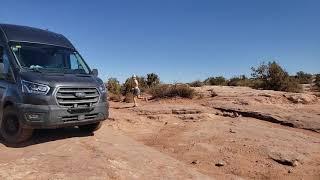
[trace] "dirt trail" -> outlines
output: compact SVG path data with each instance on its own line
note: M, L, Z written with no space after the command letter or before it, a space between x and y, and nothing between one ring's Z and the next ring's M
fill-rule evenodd
M132 104L120 103L111 103L111 116L101 129L93 136L81 133L78 129L45 130L37 131L33 139L20 147L13 148L0 144L0 179L320 179L320 134L317 130L320 119L320 102L311 95L301 94L294 94L299 100L291 99L292 94L270 91L259 91L248 88L214 87L196 88L203 98L190 100L180 99L155 100L148 103L142 103L140 107L132 108ZM293 124L292 128L284 124L265 121L260 118L242 116L240 112L256 111ZM214 91L219 95L211 98L210 91ZM226 111L218 108L236 109L237 111Z
M58 131L48 130L38 132L32 143L40 143L21 148L11 148L0 145L0 179L95 179L149 179L154 178L177 179L207 179L207 177L198 172L187 167L182 163L168 156L118 133L105 126L94 136L88 136L80 132L76 129L59 129Z
M308 104L296 103L291 101L280 92L268 91L259 91L248 88L212 87L204 87L196 90L204 94L203 98L192 100L177 99L154 101L137 108L129 108L127 104L112 103L112 116L113 121L108 123L112 127L143 143L175 158L211 177L221 178L230 177L261 179L281 179L285 178L294 179L320 179L320 134L314 131L320 122L319 113L320 105L318 100L311 100ZM244 117L239 113L220 111L218 107L247 112L250 108L276 119L283 119L284 122L273 121L269 122L262 118ZM219 96L211 97L209 90L215 91ZM293 116L299 112L300 116ZM288 118L288 114L295 118Z

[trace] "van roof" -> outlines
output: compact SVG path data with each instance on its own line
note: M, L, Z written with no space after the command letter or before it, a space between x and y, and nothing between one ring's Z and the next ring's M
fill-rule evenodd
M0 24L0 33L3 32L7 42L23 42L36 43L52 45L70 48L74 50L74 47L69 40L62 35L46 30L30 27L17 25L5 24Z

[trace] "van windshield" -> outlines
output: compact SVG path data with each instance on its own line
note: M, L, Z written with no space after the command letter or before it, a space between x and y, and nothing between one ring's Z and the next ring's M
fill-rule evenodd
M30 70L44 72L59 72L77 74L89 74L90 72L89 68L81 57L77 52L70 49L65 48L61 47L37 44L29 43L20 43L11 45L11 49L17 60L22 67Z

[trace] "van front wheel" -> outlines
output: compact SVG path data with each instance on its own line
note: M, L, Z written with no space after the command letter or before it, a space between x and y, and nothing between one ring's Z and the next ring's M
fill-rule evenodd
M16 144L16 143L20 143L27 140L31 137L33 133L33 129L27 129L23 128L19 119L17 115L17 110L16 112L15 108L9 106L4 109L2 122L1 125L0 132L2 136L6 142Z
M102 124L102 122L98 122L96 123L85 125L78 126L80 130L85 132L92 133L95 131L99 130L101 128Z

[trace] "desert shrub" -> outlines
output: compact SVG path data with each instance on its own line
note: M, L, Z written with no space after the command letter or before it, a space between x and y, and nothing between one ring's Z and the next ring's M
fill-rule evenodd
M107 88L110 94L111 93L117 95L119 95L121 92L121 86L119 82L116 78L109 78L106 87L107 85Z
M219 77L210 77L205 80L205 84L210 85L226 85L227 83L226 79L222 76L217 76Z
M150 90L150 94L151 94L153 98L167 98L176 97L189 98L193 98L195 95L195 91L187 85L185 84L177 84L175 85L159 85L154 87Z
M299 92L303 89L302 88L297 79L295 78L290 77L288 73L279 65L274 61L267 64L262 63L260 66L256 67L258 68L252 67L253 74L252 72L253 79L254 77L255 79L257 84L254 85L254 87L264 89L280 91L295 92Z
M128 103L132 103L133 101L133 94L132 93L128 93L125 95L124 102Z
M117 94L109 93L108 97L109 95L109 99L110 101L119 102L123 99L122 98L121 94Z
M315 77L315 82L314 80L315 88L320 91L320 74L316 74Z
M154 73L150 73L152 74L147 74L147 76L146 83L149 88L152 87L153 87L160 84L160 79L158 75Z
M283 90L281 91L292 92L300 92L302 91L302 87L300 83L298 82L296 78L292 77L290 77L286 79L283 83Z
M253 80L252 80L248 78L244 75L242 75L238 77L234 77L230 79L227 83L228 86L243 86L252 87L253 85Z
M298 71L300 72L297 72L295 77L298 81L300 84L308 84L312 83L312 74L306 73L302 71Z
M215 97L219 95L214 91L212 91L214 90L210 91L210 96L213 97Z
M197 81L194 81L188 84L192 87L200 87L204 86L204 83L201 81L199 80L195 80Z
M133 77L132 79L131 77L127 79L123 85L122 84L121 91L122 95L126 96L125 95L132 92L132 88L134 88L134 86ZM147 84L145 78L143 77L137 77L138 83L139 83L139 87L143 93L147 87Z

